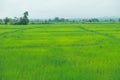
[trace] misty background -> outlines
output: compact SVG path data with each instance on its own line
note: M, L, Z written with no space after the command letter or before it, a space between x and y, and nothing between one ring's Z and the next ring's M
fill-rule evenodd
M58 17L71 18L82 18L101 17L120 17L120 0L0 0L0 18L9 17L13 18L14 17L20 17L23 13L24 11L28 11L29 13L29 18L43 18L41 19L48 18Z

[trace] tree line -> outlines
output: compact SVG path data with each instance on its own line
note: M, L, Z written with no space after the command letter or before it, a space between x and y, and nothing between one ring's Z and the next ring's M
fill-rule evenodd
M27 10L26 12L24 12L23 16L19 18L15 17L14 18L14 19L7 17L3 19L0 19L0 24L7 24L20 25L27 25L29 22L28 16L29 14Z
M56 17L52 19L30 19L30 23L33 24L40 24L38 23L43 24L56 23L94 23L107 22L120 22L120 18L115 19L117 18L101 18L103 19L97 18L93 18L79 19L68 19Z
M35 24L42 24L57 23L94 23L97 22L95 23L102 22L120 22L120 18L100 18L102 19L98 18L92 18L80 19L82 18L78 19L69 19L56 17L52 19L28 19L28 16L29 14L27 10L26 12L24 12L22 17L18 18L16 17L12 18L14 19L10 18L7 17L3 19L0 19L0 24L7 24L20 25Z

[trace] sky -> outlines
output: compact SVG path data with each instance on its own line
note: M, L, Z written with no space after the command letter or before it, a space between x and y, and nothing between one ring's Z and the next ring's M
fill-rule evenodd
M22 16L25 11L28 11L29 13L29 18L35 18L39 19L59 17L64 18L85 18L102 17L120 17L120 0L0 0L0 18L9 17L13 18L14 17L18 17Z

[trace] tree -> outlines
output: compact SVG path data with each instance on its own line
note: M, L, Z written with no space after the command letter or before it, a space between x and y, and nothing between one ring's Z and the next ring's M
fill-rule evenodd
M50 18L48 21L49 23L53 22Z
M25 13L24 11L24 17L26 17L26 19L29 14L27 10Z
M14 18L12 24L19 24L19 18L15 17Z
M120 23L120 18L118 20Z
M25 13L24 11L24 16L22 17L20 17L20 22L19 23L23 25L27 25L29 22L28 16L29 14L27 10Z
M4 20L5 24L7 24L11 21L10 20L7 16Z
M54 22L59 22L59 17L55 17L54 20Z
M0 18L0 24L4 23L3 22L2 18L1 20Z
M60 22L65 22L65 20L66 19L62 18L61 17Z

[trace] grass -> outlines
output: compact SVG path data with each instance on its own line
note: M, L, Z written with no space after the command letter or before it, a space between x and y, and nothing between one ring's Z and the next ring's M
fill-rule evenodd
M18 25L0 25L0 80L120 80L120 75L119 77L120 71L120 39L120 24L118 23L111 24L111 23L98 24L93 23L95 24L50 24L28 25L24 26Z

